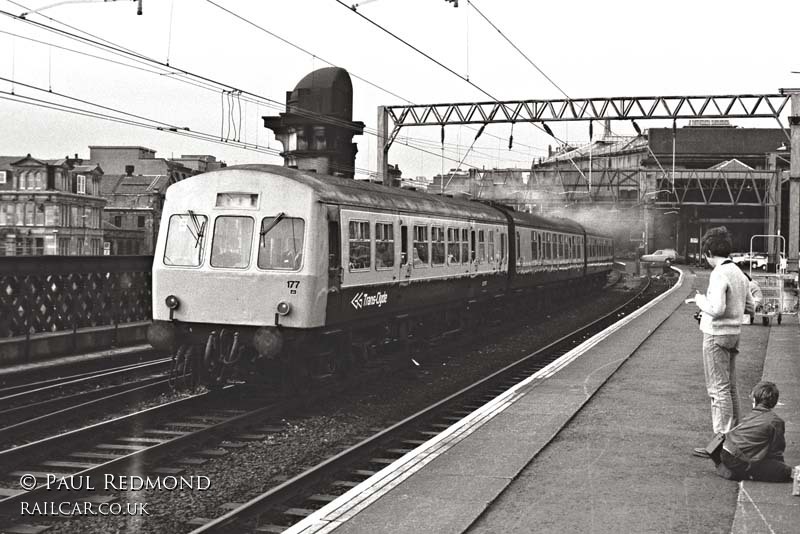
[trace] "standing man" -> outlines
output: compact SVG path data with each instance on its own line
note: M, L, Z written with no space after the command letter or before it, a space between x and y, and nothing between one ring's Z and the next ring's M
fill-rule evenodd
M697 293L695 300L702 313L700 329L703 333L703 359L706 388L711 401L712 424L714 434L729 432L739 421L739 407L736 383L735 360L737 355L743 314L753 309L753 300L748 288L749 283L745 275L728 257L732 251L732 238L725 226L708 229L702 239L702 252L712 268L708 288L705 295ZM709 456L704 447L694 448L694 454L703 457Z

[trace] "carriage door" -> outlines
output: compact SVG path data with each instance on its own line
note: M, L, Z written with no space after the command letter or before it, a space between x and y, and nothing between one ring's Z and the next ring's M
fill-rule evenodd
M341 253L341 245L339 221L328 221L328 241L329 245L328 254L329 261L328 266L328 284L329 292L339 292L342 280Z
M400 282L402 285L406 285L410 282L411 272L411 265L409 259L411 256L411 252L409 247L408 230L408 226L404 223L401 222L400 229L401 262L400 263Z

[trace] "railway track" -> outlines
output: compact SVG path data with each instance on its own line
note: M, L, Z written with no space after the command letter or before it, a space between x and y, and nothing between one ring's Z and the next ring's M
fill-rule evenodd
M0 530L17 522L21 503L53 502L58 500L60 494L66 498L67 492L54 491L46 486L49 477L91 481L92 486L98 487L106 474L141 473L142 468L155 475L175 475L188 466L197 466L209 458L225 455L228 449L240 449L246 442L264 439L267 434L281 429L269 424L289 412L301 409L303 405L316 403L353 386L354 381L338 381L330 380L301 398L252 396L252 389L244 385L233 384L218 390L201 393L144 410L16 447L0 451ZM36 488L26 491L20 486L22 476L34 477ZM365 380L386 370L377 367L354 380ZM172 465L159 467L158 463L165 459ZM217 443L211 448L202 448L210 442Z
M169 390L166 374L170 363L169 357L156 360L126 365L114 368L8 387L0 391L0 404L5 408L0 411L0 444L16 442L54 422L62 425L74 419L84 419L95 413L107 410L109 406L121 406L153 397Z
M245 503L241 503L232 510L213 520L196 519L194 523L205 523L193 530L192 534L216 532L241 532L278 533L282 532L345 492L441 432L507 390L558 359L578 345L637 309L651 299L648 285L620 307L589 324L526 356L512 364L397 423L380 431L345 450Z

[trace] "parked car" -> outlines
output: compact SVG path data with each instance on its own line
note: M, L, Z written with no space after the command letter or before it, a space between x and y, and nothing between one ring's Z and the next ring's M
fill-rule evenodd
M640 260L647 262L670 263L678 261L678 255L676 249L659 249L650 254L646 254L641 256Z
M768 265L768 254L763 252L753 252L752 254L748 252L734 252L729 256L731 260L744 269L751 267L755 270L766 270ZM780 256L780 270L786 270L786 258L782 253Z

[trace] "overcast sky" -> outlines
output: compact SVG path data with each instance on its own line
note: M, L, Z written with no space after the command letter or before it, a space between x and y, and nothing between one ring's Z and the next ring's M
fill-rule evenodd
M281 148L259 118L282 110L242 101L229 115L229 100L219 92L184 83L162 73L152 64L135 69L84 55L91 54L131 65L132 61L47 31L41 24L75 33L81 30L152 59L284 104L285 96L308 71L333 64L347 69L354 77L354 118L375 129L377 106L412 102L421 104L488 100L486 95L420 55L333 0L143 0L143 16L136 16L136 2L121 0L114 3L47 0L0 0L0 11L14 15L59 3L27 18L30 23L0 13L0 77L18 82L0 81L0 154L56 158L75 153L88 158L88 145L139 145L152 148L162 157L209 153L231 164L260 162L281 164L279 156L9 101L9 92L88 110L92 103L146 118L274 151ZM766 2L705 0L657 2L608 0L604 1L539 2L534 0L476 0L473 4L567 94L574 97L775 93L782 87L800 87L800 46L791 24L800 19L800 2L794 0ZM483 20L465 0L456 8L444 0L363 0L358 11L411 43L499 99L562 98L562 94ZM439 157L439 127L402 129L399 139L429 152L395 144L390 153L390 162L399 163L405 176L432 175L457 165L476 133L469 127L446 128L447 160ZM555 141L528 125L515 125L513 150L508 150L509 125L491 125L464 163L479 167L529 166L531 159L542 155ZM376 137L366 134L355 138L359 148L356 166L364 172L376 170ZM588 141L588 124L552 125L557 136L574 144ZM775 121L737 121L739 125L776 127ZM632 133L629 123L612 124L615 133ZM641 124L644 128L670 125L654 122ZM87 102L64 100L56 92Z

